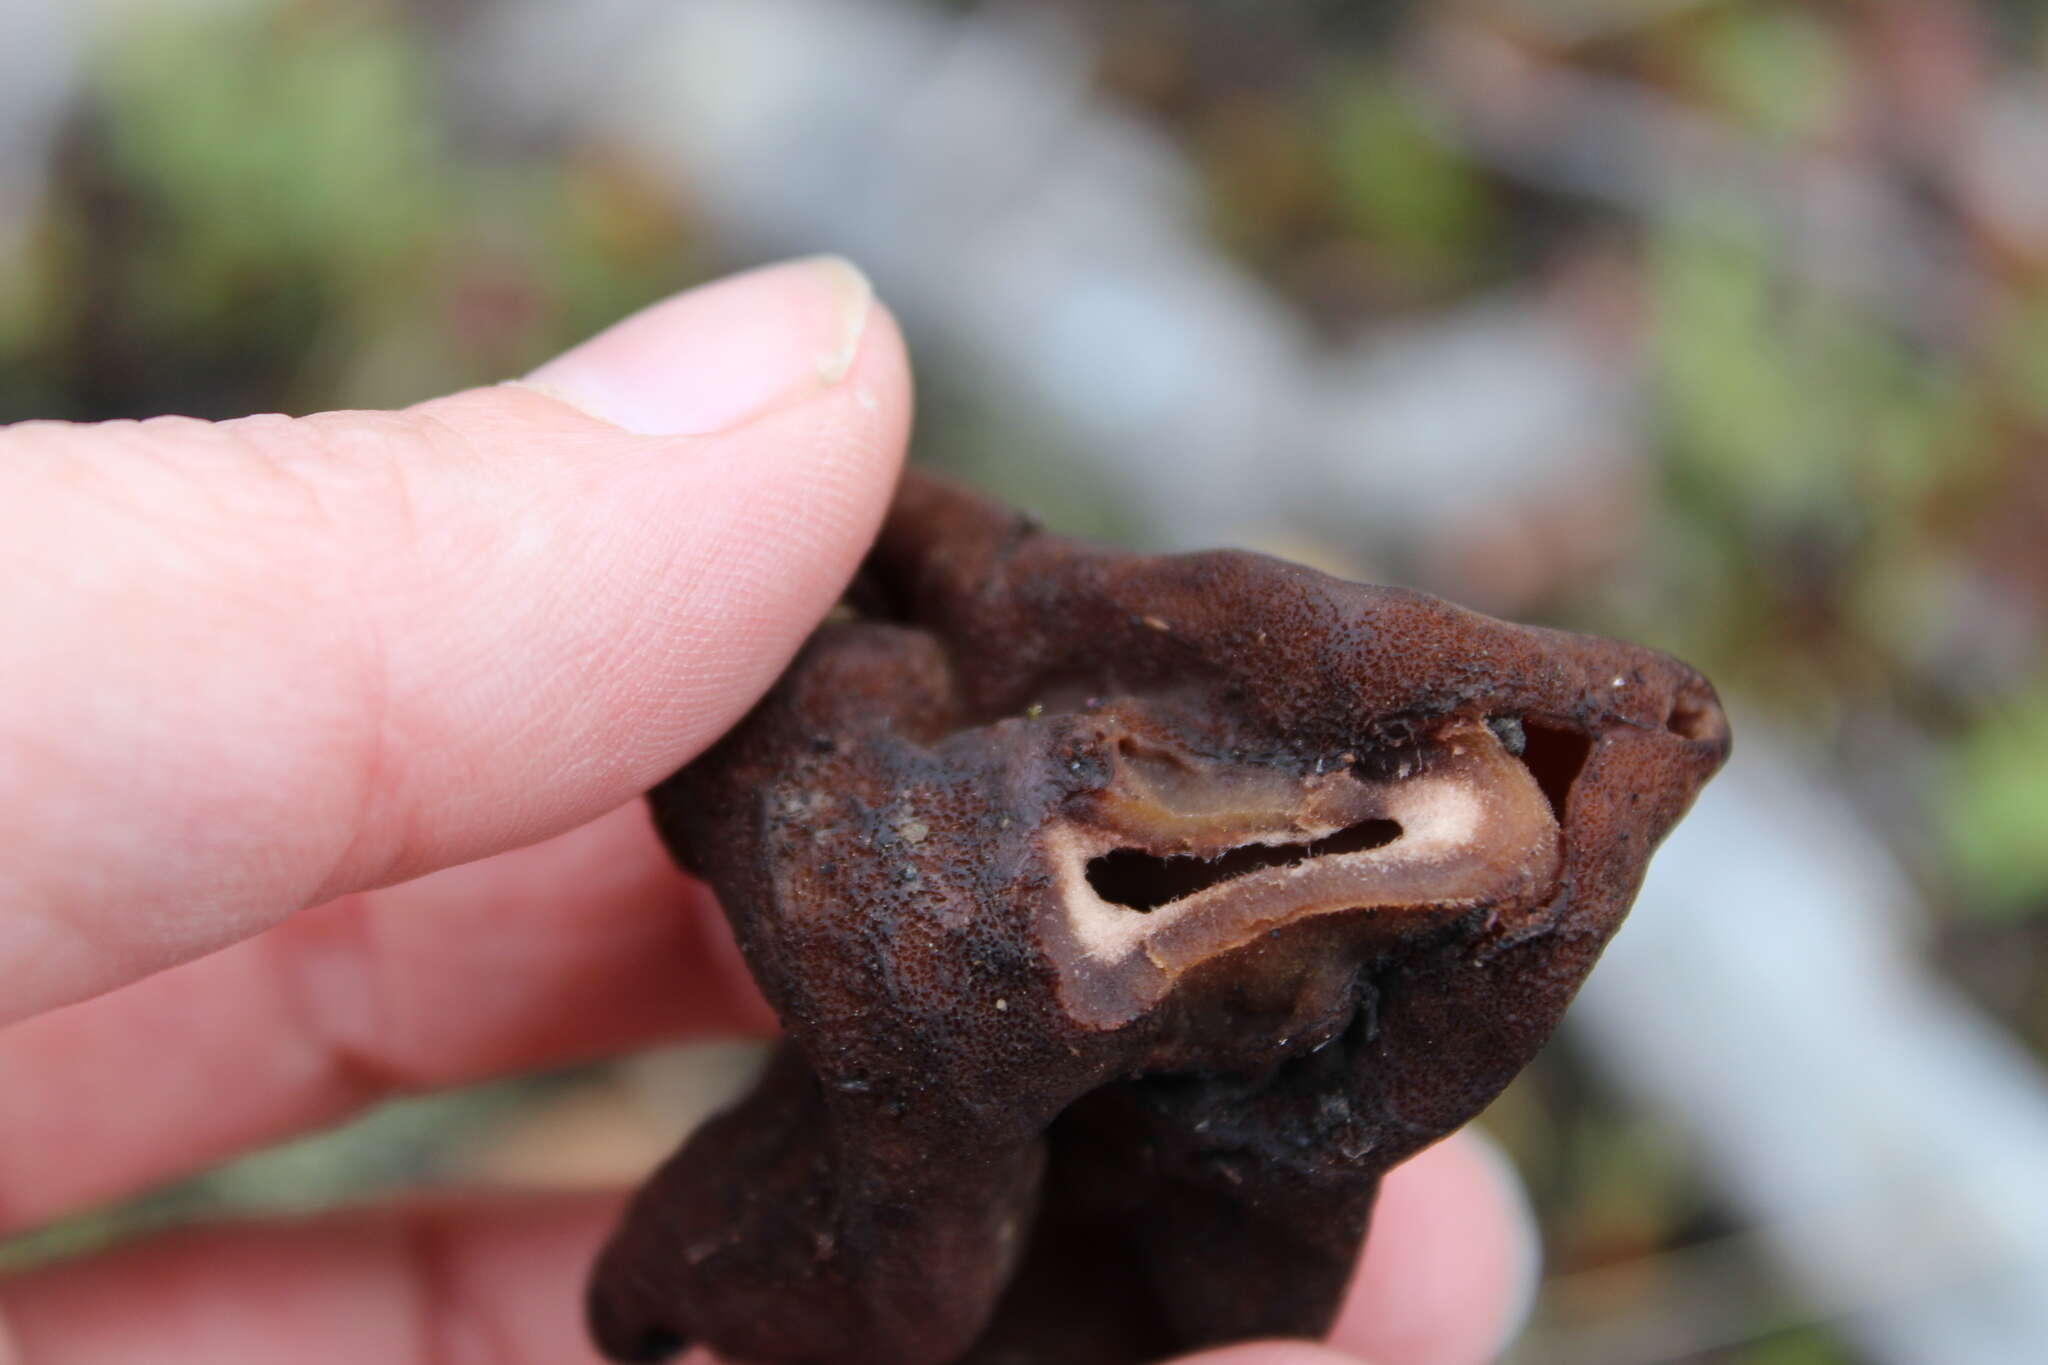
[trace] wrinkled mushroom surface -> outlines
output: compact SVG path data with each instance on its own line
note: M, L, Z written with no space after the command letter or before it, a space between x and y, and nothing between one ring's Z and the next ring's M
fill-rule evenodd
M757 1092L703 1129L643 1189L602 1259L590 1294L593 1330L614 1359L655 1360L697 1340L763 1365L1125 1365L1250 1337L1323 1334L1340 1302L1383 1171L1473 1117L1535 1053L1625 912L1652 849L1727 755L1727 728L1710 686L1668 656L1611 641L1507 624L1408 591L1362 586L1250 553L1144 557L1074 543L952 485L912 475L848 602L741 727L653 794L659 827L683 864L713 884L788 1036Z

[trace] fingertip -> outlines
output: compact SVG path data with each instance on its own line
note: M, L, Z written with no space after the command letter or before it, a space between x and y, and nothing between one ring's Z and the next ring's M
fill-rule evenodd
M1504 1219L1507 1245L1505 1281L1507 1286L1498 1339L1484 1359L1491 1360L1505 1352L1513 1344L1533 1314L1543 1278L1543 1239L1527 1189L1513 1160L1505 1148L1483 1129L1472 1127L1461 1133L1464 1148L1492 1179Z
M1496 1359L1518 1333L1531 1307L1540 1270L1540 1245L1524 1191L1504 1153L1485 1135L1468 1129L1414 1157L1387 1176L1356 1279L1331 1337L1335 1343L1387 1365L1476 1365Z

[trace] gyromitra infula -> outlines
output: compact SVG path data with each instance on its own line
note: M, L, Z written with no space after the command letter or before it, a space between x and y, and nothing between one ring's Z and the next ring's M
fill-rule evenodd
M644 1188L602 1259L590 1296L595 1335L617 1360L659 1360L692 1340L775 1365L1126 1365L1213 1343L1326 1331L1361 1243L1381 1173L1472 1117L1537 1051L1627 908L1652 849L1728 753L1727 725L1706 681L1669 657L1613 641L1505 624L1412 592L1360 586L1250 553L1141 557L1061 540L961 489L913 475L839 617L819 631L767 699L718 747L653 793L658 822L681 861L714 885L787 1036L758 1090L698 1133Z

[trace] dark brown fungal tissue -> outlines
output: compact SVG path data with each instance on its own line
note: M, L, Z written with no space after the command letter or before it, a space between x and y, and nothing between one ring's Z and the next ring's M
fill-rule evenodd
M656 1361L695 1341L762 1365L1129 1365L1248 1337L1321 1335L1331 1324L1385 1170L1472 1118L1540 1047L1629 905L1652 849L1727 755L1728 731L1710 685L1674 659L1613 641L1501 623L1412 592L1361 586L1250 553L1141 557L1062 540L961 489L913 476L848 601L744 724L652 797L661 829L682 863L714 885L788 1037L755 1094L702 1129L642 1190L599 1265L589 1303L597 1340L615 1360Z

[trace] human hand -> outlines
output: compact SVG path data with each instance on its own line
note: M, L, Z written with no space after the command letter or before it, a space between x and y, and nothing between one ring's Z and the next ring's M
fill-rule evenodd
M909 374L893 321L843 263L810 261L743 276L657 305L516 383L389 413L0 428L0 1151L0 1236L342 1118L383 1098L606 1054L659 1039L771 1027L704 891L674 871L633 799L735 722L770 683L848 580L885 508L909 427ZM192 1230L0 1283L0 1365L106 1362L589 1362L577 1301L616 1199L485 1200L471 1196L283 1224ZM1516 1319L1534 1262L1513 1187L1475 1146L1454 1139L1393 1174L1337 1344L1387 1365L1451 1365L1488 1359ZM1278 1343L1207 1354L1209 1365L1301 1365L1355 1357Z

